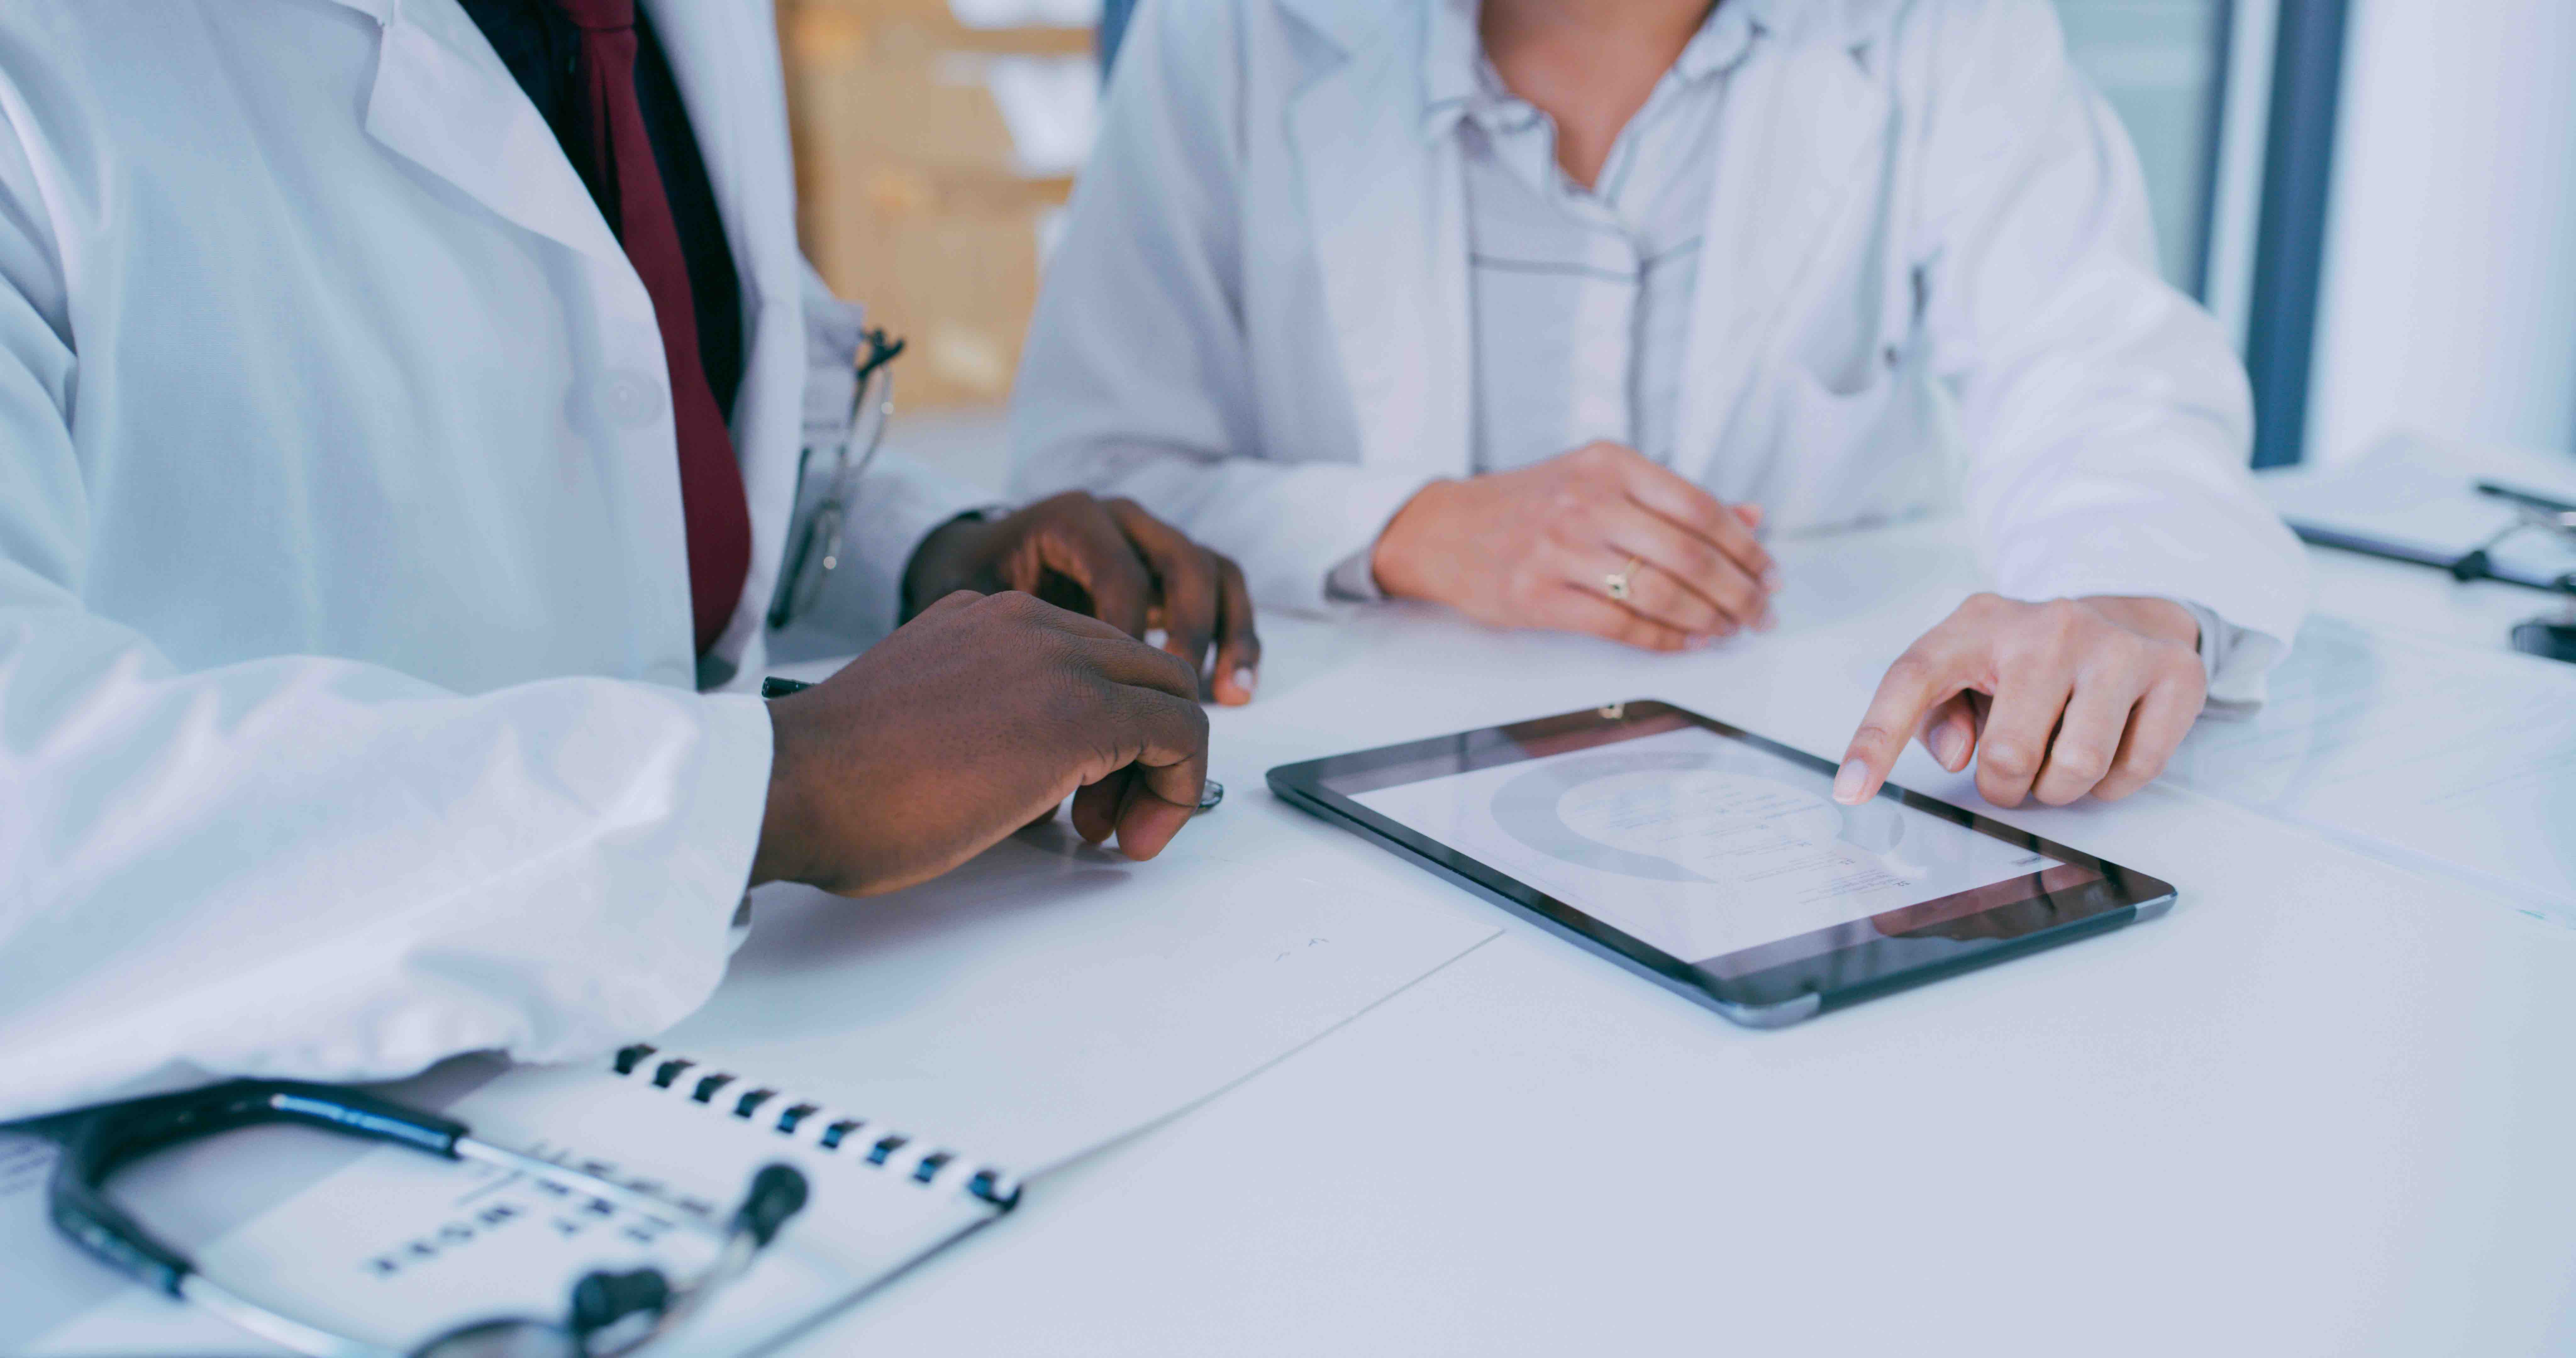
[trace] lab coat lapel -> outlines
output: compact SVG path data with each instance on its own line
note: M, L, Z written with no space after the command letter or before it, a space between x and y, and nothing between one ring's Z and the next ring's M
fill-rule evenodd
M1315 79L1290 106L1290 125L1328 311L1354 407L1366 466L1418 468L1439 475L1465 475L1469 466L1470 375L1463 180L1454 137L1424 137L1421 83L1422 13L1418 5L1393 5L1357 37L1343 62ZM1347 10L1338 26L1350 32Z
M1734 424L1751 386L1773 353L1780 316L1810 280L1815 262L1888 130L1891 103L1883 86L1869 78L1838 25L1818 24L1814 38L1784 35L1772 50L1758 51L1739 69L1727 102L1700 261L1677 428L1675 471L1727 494L1753 483L1761 469L1719 463L1719 441Z
M380 30L378 66L363 115L366 129L377 141L469 195L506 219L590 256L623 261L622 251L551 130L463 11L453 3L423 3L419 0L333 0L375 18Z

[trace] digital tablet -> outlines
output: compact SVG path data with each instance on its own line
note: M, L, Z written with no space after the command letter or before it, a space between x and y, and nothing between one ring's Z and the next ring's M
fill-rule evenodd
M1359 831L1740 1023L1765 1028L2128 924L2166 911L2176 895L2167 883L1891 784L1865 804L1846 808L1830 799L1833 763L1661 701L1638 701L1272 768L1267 781L1283 799Z

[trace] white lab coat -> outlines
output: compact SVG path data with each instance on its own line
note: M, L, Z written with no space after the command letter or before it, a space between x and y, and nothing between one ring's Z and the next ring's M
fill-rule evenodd
M15 0L0 11L0 1053L0 1118L237 1073L393 1077L460 1050L498 1048L536 1059L577 1057L668 1025L701 1003L720 976L763 811L772 735L757 697L699 694L664 353L647 294L546 125L454 0ZM754 523L754 567L719 654L754 680L808 413L846 411L849 318L799 258L778 52L768 0L647 0L689 109L743 283L748 364L733 422ZM891 625L897 572L924 532L981 497L890 459L867 480L841 613Z
M1725 498L1764 504L1775 532L1859 524L1961 502L1998 590L2019 598L2142 593L2195 601L2257 634L2258 662L2229 668L2251 686L2295 630L2306 599L2303 555L2249 483L2250 403L2242 370L2210 316L2157 279L2141 171L2115 117L2070 68L2047 0L1726 0L1752 6L1763 32L1728 89L1691 326L1675 468ZM1334 564L1371 544L1393 513L1426 481L1470 472L1472 375L1462 175L1456 138L1427 131L1422 77L1426 0L1166 0L1144 8L1121 53L1098 144L1051 262L1013 402L1017 489L1034 494L1072 486L1126 494L1240 564L1265 605L1321 609Z

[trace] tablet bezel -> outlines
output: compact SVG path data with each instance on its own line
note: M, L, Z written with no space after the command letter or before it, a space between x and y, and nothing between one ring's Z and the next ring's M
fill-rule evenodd
M1302 808L1341 823L1697 1002L1749 1026L1770 1027L2152 917L2170 907L2176 894L2168 883L1889 782L1877 795L2066 864L2013 881L2026 890L1984 905L1968 898L1996 895L1997 887L1979 888L1695 963L1676 957L1498 869L1375 812L1332 784L1425 764L1431 770L1377 785L1394 786L1592 748L1693 725L1831 777L1836 767L1824 759L1668 702L1640 700L1278 766L1267 775L1274 793ZM1930 921L1916 928L1883 934L1875 921L1907 913Z

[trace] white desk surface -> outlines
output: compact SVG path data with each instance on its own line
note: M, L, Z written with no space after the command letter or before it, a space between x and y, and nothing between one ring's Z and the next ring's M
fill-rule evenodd
M1507 932L1205 1107L1034 1186L1020 1212L819 1327L794 1352L1097 1354L1710 1352L2072 1354L2576 1353L2576 937L2449 880L2413 874L2183 790L2158 786L2123 804L2003 813L2006 820L2176 881L2181 904L2165 919L1774 1032L1747 1032L1495 910ZM1429 611L1393 607L1340 627L1267 619L1262 700L1215 716L1215 769L1231 796L1188 834L1331 844L1342 879L1397 909L1458 909L1464 895L1385 852L1276 803L1260 775L1286 760L1636 697L1664 697L1811 749L1837 755L1884 662L1973 585L1941 526L1784 547L1783 628L1687 657L1650 657L1577 638L1489 633ZM2538 597L2319 553L2319 607L2357 621L2495 648ZM1956 801L1975 794L1914 752L1898 780Z

